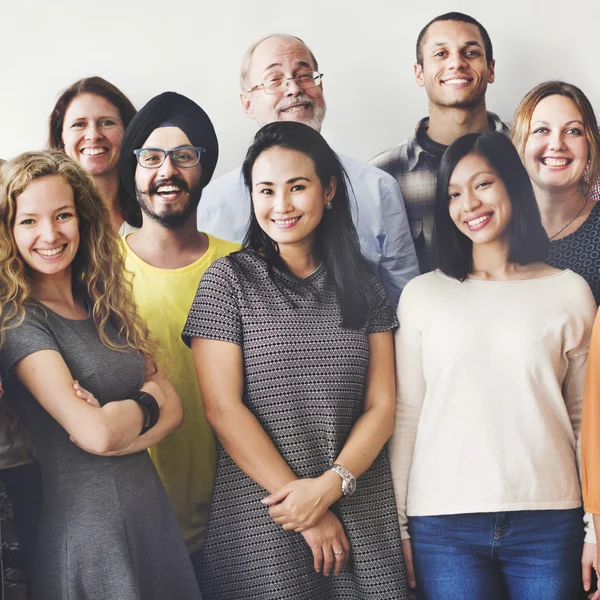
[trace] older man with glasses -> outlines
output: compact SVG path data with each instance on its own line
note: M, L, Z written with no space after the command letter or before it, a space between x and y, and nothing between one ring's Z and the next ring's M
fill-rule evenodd
M265 37L251 46L243 59L240 77L242 108L261 127L268 123L286 120L302 122L320 132L326 112L322 81L316 58L301 39L289 35L276 34ZM340 154L340 159L346 171L352 203L354 220L363 254L373 265L393 302L397 303L402 289L409 280L419 274L417 259L409 227L406 211L399 187L394 178L375 167ZM248 228L251 201L239 168L215 180L204 190L198 212L198 229L225 239L242 242Z

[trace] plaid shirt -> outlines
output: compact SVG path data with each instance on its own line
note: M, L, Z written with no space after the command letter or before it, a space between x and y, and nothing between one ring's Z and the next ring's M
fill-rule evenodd
M432 256L431 251L435 203L435 192L437 168L433 169L431 163L432 156L417 142L417 133L420 127L427 123L429 119L425 118L418 123L413 134L410 139L380 154L371 160L370 163L392 175L399 183L405 202L413 239L419 260L419 266L422 274L432 270ZM509 129L496 114L488 112L488 118L495 131L509 135Z

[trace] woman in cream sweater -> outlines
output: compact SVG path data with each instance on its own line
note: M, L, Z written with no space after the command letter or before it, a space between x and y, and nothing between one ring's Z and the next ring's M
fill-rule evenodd
M439 269L410 281L403 293L398 310L400 328L396 336L398 392L395 434L390 443L390 455L405 555L413 588L418 583L419 600L515 600L575 598L581 583L581 562L584 534L576 453L580 431L583 384L589 340L596 308L590 288L579 275L543 264L550 242L542 226L530 180L510 140L497 133L469 134L454 142L443 157L438 176L434 251ZM593 545L586 545L588 555L596 551Z

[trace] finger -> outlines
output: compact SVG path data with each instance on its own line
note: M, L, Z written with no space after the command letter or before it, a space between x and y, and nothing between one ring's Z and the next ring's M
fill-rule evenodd
M592 571L592 563L586 560L582 560L582 580L584 589L586 592L590 590L592 577L591 571Z
M344 535L343 534L341 541L342 546L344 550L344 563L342 568L346 568L349 562L351 554L351 547L349 542L346 536Z
M332 573L334 565L334 556L332 548L330 545L326 545L323 549L323 575L328 576Z
M277 518L282 518L280 517L284 516L285 512L284 508L278 503L279 504L271 505L269 509L269 513L270 517L274 520Z
M270 505L278 503L282 501L286 498L290 491L285 488L287 487L283 487L283 488L261 500L261 504L262 503L266 505Z
M314 568L317 573L321 573L323 566L323 556L322 549L320 545L315 545L315 547L311 547L313 553L314 561Z
M337 576L339 575L344 565L345 561L346 552L345 552L340 543L339 548L333 547L334 561L335 561L334 566L334 575Z

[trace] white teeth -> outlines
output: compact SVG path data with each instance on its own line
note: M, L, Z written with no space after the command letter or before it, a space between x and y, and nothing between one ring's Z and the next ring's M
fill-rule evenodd
M273 221L277 224L282 225L289 224L295 222L299 220L299 217L294 217L296 218L286 219L274 219Z
M490 215L485 215L471 221L467 221L468 226L473 227L477 226L485 221L486 221L492 216Z
M304 105L298 105L300 106L295 106L284 109L284 112L297 112L305 109L307 107Z
M57 248L51 249L36 249L36 252L44 256L54 256L60 254L66 248L66 244L62 246Z
M444 81L445 84L458 84L467 83L470 81L467 79L452 79Z
M545 158L541 161L547 166L554 167L558 167L565 166L570 162L566 159L549 158Z
M180 188L173 186L161 186L163 187L159 187L157 191L160 193L164 193L179 192L181 191Z
M83 154L89 155L93 156L105 153L108 151L104 148L84 148L82 151Z

